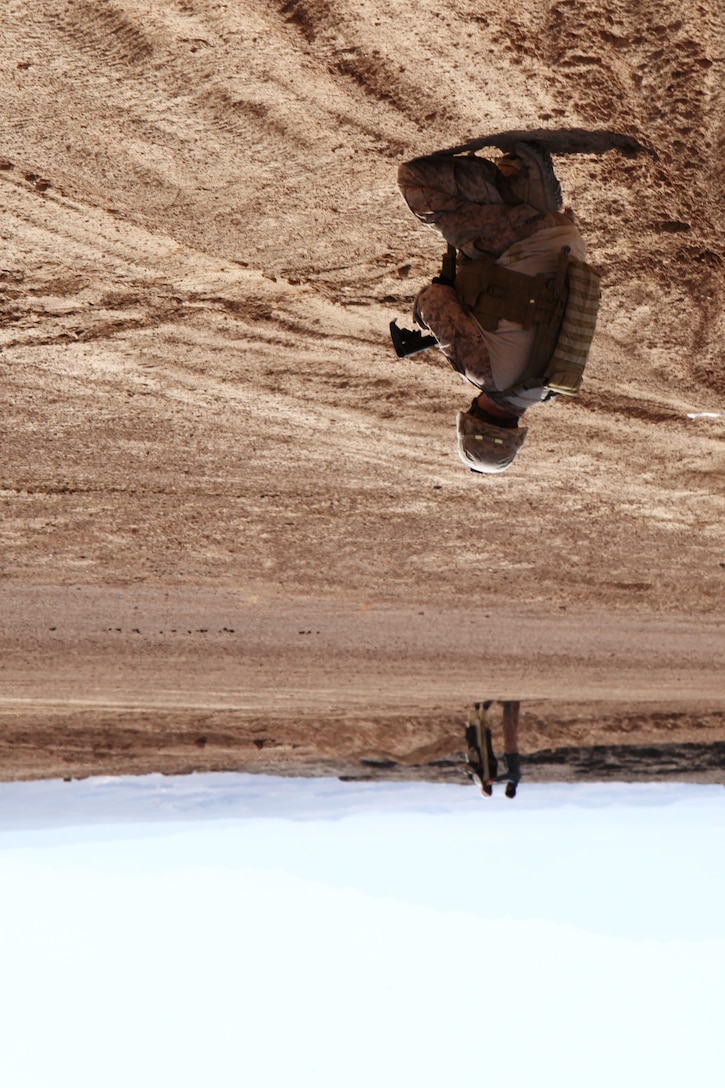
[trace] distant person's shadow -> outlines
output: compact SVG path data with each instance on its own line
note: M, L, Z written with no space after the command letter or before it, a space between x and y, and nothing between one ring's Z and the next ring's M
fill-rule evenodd
M473 139L463 144L437 151L432 154L443 156L475 151L487 147L495 147L506 153L512 153L518 141L536 141L552 154L562 155L575 154L603 154L611 150L617 150L626 157L633 158L640 154L647 154L657 161L659 157L653 149L645 146L632 136L610 130L588 130L581 128L562 128L558 129L541 129L511 130Z

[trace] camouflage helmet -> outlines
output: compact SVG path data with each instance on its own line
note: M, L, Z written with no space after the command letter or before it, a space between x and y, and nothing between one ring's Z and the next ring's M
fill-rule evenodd
M457 441L459 458L473 471L489 474L501 473L513 462L525 440L527 429L509 428L498 426L485 422L470 412L458 412L457 417Z

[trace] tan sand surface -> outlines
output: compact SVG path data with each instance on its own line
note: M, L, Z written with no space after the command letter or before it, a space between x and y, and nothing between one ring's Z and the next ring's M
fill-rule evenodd
M366 757L419 766L454 756L466 705L483 696L529 700L527 750L567 744L723 741L725 629L725 418L688 420L688 413L725 411L725 91L725 16L719 1L523 0L429 2L293 0L5 0L0 23L0 510L0 777L236 767L330 773ZM566 200L575 208L604 286L602 313L582 396L533 411L526 449L507 475L483 481L466 472L455 453L454 418L472 394L436 352L397 361L386 336L390 318L407 319L415 292L435 273L442 247L404 206L393 184L399 160L501 131L543 129L612 130L637 138L658 155L580 154L556 158Z

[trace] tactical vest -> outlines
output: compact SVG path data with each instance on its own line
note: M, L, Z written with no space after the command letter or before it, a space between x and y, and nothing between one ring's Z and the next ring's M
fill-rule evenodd
M496 264L493 257L464 261L455 267L455 279L452 275L455 253L450 246L444 261L444 275L453 280L457 297L462 306L475 317L483 329L494 332L500 319L512 321L527 329L536 324L534 344L524 374L514 385L499 392L508 393L542 387L567 396L578 394L594 333L600 296L600 276L587 264L570 256L569 246L560 251L556 273L552 276L540 274L531 276Z

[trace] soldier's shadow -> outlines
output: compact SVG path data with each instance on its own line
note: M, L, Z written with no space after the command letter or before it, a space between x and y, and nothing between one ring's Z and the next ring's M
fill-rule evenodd
M476 151L486 147L495 147L507 154L513 152L517 142L525 140L538 142L552 154L562 155L575 154L602 154L615 149L627 157L632 158L644 153L658 161L658 156L656 152L631 136L611 130L588 130L581 128L560 128L556 129L533 129L511 130L481 137L453 147L442 149L432 154L439 156L450 155Z

